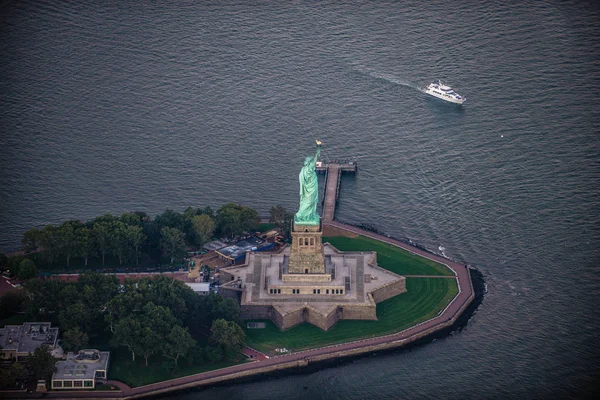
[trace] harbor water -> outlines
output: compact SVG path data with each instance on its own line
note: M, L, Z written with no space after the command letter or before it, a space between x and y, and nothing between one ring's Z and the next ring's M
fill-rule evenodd
M313 154L315 138L323 141L323 157L356 159L359 173L342 179L337 219L354 224L367 224L392 236L408 239L453 259L477 266L485 276L488 291L481 306L463 330L411 350L364 357L319 370L165 396L170 399L234 399L559 398L590 396L597 385L600 368L597 306L600 293L600 139L600 39L600 5L587 1L453 2L245 2L71 2L27 1L5 3L0 18L0 251L17 249L24 230L75 218L86 220L102 214L139 210L155 215L169 208L182 212L187 206L217 207L231 201L254 207L264 216L277 203L292 211L298 207L298 174L305 156ZM439 78L468 99L460 107L431 97L418 90Z

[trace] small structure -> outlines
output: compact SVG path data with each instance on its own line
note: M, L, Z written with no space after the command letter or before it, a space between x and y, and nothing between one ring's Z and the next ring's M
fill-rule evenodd
M201 295L208 295L210 292L210 283L192 283L186 282L186 285L192 289L196 294Z
M22 325L7 325L0 330L0 359L22 361L26 361L30 354L34 352L37 348L43 345L48 346L55 356L62 356L62 351L57 344L59 328L52 328L50 322L27 322Z
M39 380L37 381L36 392L46 392L47 390L46 381L44 380Z
M252 251L257 252L269 250L274 246L274 244L266 241L255 236L251 236L232 245L217 250L217 253L221 259L226 260L231 265L238 263L244 260L247 252Z
M213 251L221 249L228 246L227 245L227 244L222 242L218 240L215 240L204 244L203 249L207 250L208 251Z
M93 349L80 350L77 354L69 352L66 361L60 361L56 363L57 371L53 374L51 384L51 389L67 389L71 390L94 389L96 385L97 381L103 382L106 380L109 360L110 352L103 352Z

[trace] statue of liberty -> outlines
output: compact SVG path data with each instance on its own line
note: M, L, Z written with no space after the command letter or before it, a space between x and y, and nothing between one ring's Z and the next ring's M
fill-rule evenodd
M321 151L322 142L317 140L317 150L314 157L310 156L306 157L304 164L299 174L300 190L300 203L298 211L294 217L294 222L298 224L309 225L320 225L320 218L317 213L318 193L318 179L315 171L316 163Z

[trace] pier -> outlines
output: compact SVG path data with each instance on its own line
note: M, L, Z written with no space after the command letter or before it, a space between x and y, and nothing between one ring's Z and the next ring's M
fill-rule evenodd
M322 219L324 223L328 223L334 221L335 210L339 196L340 183L342 173L344 172L357 173L357 163L354 161L335 161L337 162L321 163L317 163L316 172L325 173L325 189L323 205Z

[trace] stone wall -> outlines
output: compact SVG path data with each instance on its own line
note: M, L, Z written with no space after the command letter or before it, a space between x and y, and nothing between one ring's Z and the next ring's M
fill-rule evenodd
M391 282L373 291L372 295L375 302L378 303L400 294L406 292L406 278L401 276L401 279Z
M286 330L305 322L305 313L304 308L302 308L288 312L285 312L278 307L274 306L273 315L272 321L276 323L281 330Z
M307 310L306 314L306 321L326 331L338 321L339 317L338 308L334 306L331 311L324 316L316 310L310 306L307 306L305 309Z
M359 320L377 320L376 307L374 303L370 305L360 304L362 305L345 305L342 309L342 319Z
M241 307L241 319L270 319L272 314L272 305L246 305Z

